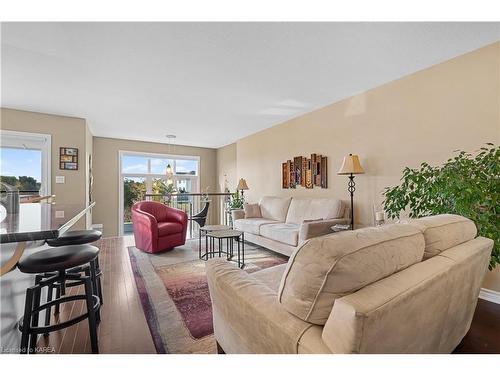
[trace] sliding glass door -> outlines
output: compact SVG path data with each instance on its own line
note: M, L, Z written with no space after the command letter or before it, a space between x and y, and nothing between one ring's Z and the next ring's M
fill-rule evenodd
M144 194L157 194L162 195L173 190L178 193L199 193L199 157L161 154L152 154L124 151L120 151L120 190L119 233L124 234L132 233L131 212L131 206L136 202L144 199ZM161 196L155 200L161 201ZM167 175L167 170L170 166L169 173Z

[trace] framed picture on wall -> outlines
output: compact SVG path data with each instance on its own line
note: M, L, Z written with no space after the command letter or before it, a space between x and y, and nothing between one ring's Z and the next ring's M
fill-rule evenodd
M60 147L60 169L63 170L78 170L78 149L76 148L64 147Z
M301 156L297 156L283 163L281 168L282 178L282 189L294 189L298 187L303 187L307 189L312 189L316 186L326 189L328 188L327 163L327 157L320 154L311 154L310 158Z

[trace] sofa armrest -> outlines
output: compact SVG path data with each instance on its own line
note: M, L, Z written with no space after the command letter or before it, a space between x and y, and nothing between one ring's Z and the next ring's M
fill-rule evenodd
M451 353L469 330L476 306L477 300L490 257L493 241L479 237L448 250L440 255L413 265L403 270L369 285L355 292L336 300L322 333L322 338L326 346L334 353L381 353L385 354L398 353Z
M244 209L233 209L235 210L231 210L231 211L233 222L240 219L244 219L245 218L245 214Z
M338 219L331 219L311 222L303 223L300 228L299 237L299 241L304 241L316 237L332 233L331 227L337 224L346 224L350 221L345 218L340 218Z
M215 337L226 353L297 353L297 347L300 336L312 325L288 313L280 304L275 292L246 272L238 268L233 264L221 259L211 259L206 265L209 288L212 301Z

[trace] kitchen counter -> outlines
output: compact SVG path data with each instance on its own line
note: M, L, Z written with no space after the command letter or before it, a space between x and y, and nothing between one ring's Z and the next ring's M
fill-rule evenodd
M2 220L0 224L0 243L20 242L42 240L56 238L67 230L73 225L91 209L96 204L93 203L88 206L75 204L73 205L43 202L37 203L21 203L18 214L6 214L2 215Z
M0 277L15 269L24 252L27 242L51 239L58 237L69 229L91 209L96 204L84 205L71 205L46 202L39 202L37 203L24 203L20 204L18 213L14 214L9 214L5 212L5 208L1 206L0 238L2 261L0 268ZM9 253L9 246L3 245L9 243L17 243L16 248L13 254ZM4 248L7 253L4 258Z

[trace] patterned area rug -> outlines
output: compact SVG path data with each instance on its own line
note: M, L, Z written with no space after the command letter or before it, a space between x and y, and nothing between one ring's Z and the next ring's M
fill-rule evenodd
M198 239L187 240L185 245L168 252L159 254L150 254L142 252L134 247L128 248L133 272L144 312L158 353L216 353L216 346L213 334L211 303L205 271L205 261L198 259ZM288 258L258 246L245 242L245 271L249 273L281 264L286 263Z

